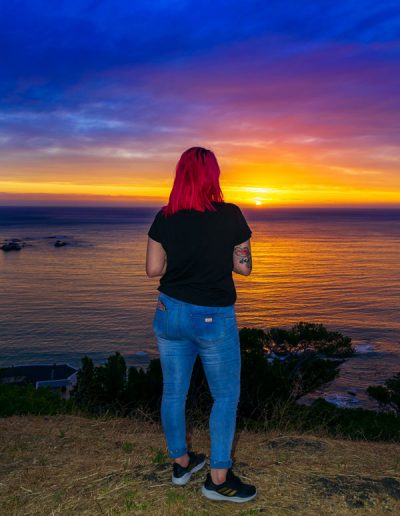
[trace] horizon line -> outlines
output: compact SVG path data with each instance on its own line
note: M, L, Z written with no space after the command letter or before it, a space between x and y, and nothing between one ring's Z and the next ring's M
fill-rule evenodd
M248 209L256 211L274 210L276 209L281 210L322 209L334 209L332 210L344 209L400 209L400 204L383 203L367 204L357 203L359 204L349 204L339 205L335 204L309 205L302 204L280 205L265 205L259 206L249 205L245 203L237 203L244 209ZM166 205L161 203L152 205L134 204L77 204L62 204L8 204L4 205L0 204L0 208L68 208L123 208L127 209L137 208L160 209L160 207Z

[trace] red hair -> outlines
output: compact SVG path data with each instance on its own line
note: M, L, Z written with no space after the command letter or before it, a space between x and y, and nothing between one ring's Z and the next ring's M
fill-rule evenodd
M171 215L183 209L192 209L203 212L206 210L213 211L217 211L210 201L224 202L222 192L219 183L220 169L216 158L213 152L207 149L200 147L191 147L182 154L176 166L176 173L168 204L162 207L162 213L166 216Z

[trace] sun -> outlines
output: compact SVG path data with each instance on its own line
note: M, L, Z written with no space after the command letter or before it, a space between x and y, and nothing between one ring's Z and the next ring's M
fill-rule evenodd
M258 199L255 199L255 204L259 206L260 205L262 205L262 201Z

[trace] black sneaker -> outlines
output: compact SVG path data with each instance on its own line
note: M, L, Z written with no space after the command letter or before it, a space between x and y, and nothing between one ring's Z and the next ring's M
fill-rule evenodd
M189 465L185 468L174 462L173 467L172 482L177 485L185 485L190 479L193 473L197 472L203 468L206 462L206 458L204 454L198 454L194 452L190 451L188 452L189 458Z
M233 473L230 467L227 472L226 480L221 484L217 485L213 483L210 472L207 475L206 480L202 488L202 494L210 500L221 501L230 501L239 503L249 501L256 497L257 492L255 486L249 484L245 484Z

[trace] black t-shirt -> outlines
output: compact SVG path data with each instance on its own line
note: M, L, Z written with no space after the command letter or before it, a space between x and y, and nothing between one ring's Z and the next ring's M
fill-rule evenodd
M156 241L161 243L167 255L167 268L165 273L160 279L160 284L157 290L177 299L193 304L205 306L229 306L235 303L237 296L232 274L233 266L233 254L234 246L243 243L251 237L252 231L248 225L239 207L234 203L213 202L217 212L184 209L166 218L159 209L148 232L149 237Z

